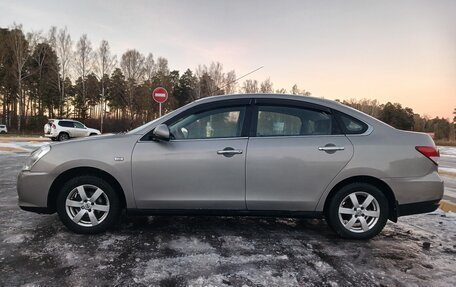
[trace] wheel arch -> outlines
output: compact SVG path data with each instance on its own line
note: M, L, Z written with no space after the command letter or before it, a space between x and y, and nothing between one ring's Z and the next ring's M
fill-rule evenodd
M397 202L393 191L389 185L382 180L375 177L362 175L364 176L355 176L347 178L341 181L334 186L329 193L325 200L323 210L324 214L326 215L328 208L330 202L332 198L337 192L339 190L343 187L349 184L357 182L366 183L370 184L380 189L384 193L386 198L387 198L389 210L389 214L388 218L394 222L397 222L398 215L397 214Z
M53 182L50 188L47 201L47 206L52 212L56 212L56 201L58 196L59 188L68 180L73 177L83 175L94 175L99 177L107 181L114 189L119 196L122 208L126 208L126 200L124 192L120 184L112 175L107 172L97 168L91 167L77 167L65 171L58 176Z

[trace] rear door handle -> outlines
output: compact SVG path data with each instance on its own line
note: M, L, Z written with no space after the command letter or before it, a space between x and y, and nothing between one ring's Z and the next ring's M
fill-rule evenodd
M323 147L318 147L318 150L323 151L338 151L346 149L344 148L346 147L330 146L325 146Z

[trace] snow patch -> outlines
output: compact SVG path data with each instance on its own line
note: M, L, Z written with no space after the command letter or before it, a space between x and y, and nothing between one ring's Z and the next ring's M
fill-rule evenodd
M277 256L269 255L236 256L224 257L217 254L211 253L207 254L190 255L181 257L152 259L148 261L146 265L137 267L134 271L136 279L134 282L148 284L157 283L166 278L176 276L190 278L206 277L218 269L223 270L225 266L250 264L252 263L280 261L289 259L286 255Z
M232 252L246 251L255 249L253 242L249 242L240 236L221 236L220 239L223 240L222 248L227 249Z
M188 238L184 237L180 237L180 238L175 240L171 240L167 245L167 247L178 252L186 254L196 254L213 252L215 250L209 243L203 242L198 239L194 237Z
M25 240L29 238L30 237L24 234L17 234L15 235L9 236L3 240L4 243L8 243L15 244L24 242Z

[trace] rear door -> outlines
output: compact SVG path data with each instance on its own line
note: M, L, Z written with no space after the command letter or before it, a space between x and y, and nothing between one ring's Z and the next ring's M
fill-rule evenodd
M60 132L64 132L68 133L70 137L76 137L76 135L74 131L74 125L73 121L61 120L59 122L58 120L58 125L61 127Z
M258 99L255 107L252 120L253 130L249 140L246 167L246 202L248 210L280 210L313 211L322 193L331 181L349 161L353 154L352 144L340 130L330 110L324 107L308 104L298 101L279 101L266 99L264 100Z

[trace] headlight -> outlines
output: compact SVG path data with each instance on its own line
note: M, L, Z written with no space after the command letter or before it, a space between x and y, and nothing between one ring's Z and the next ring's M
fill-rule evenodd
M24 171L29 171L35 164L40 159L51 150L51 146L49 145L44 145L39 148L31 153L31 154L27 160L23 168Z

